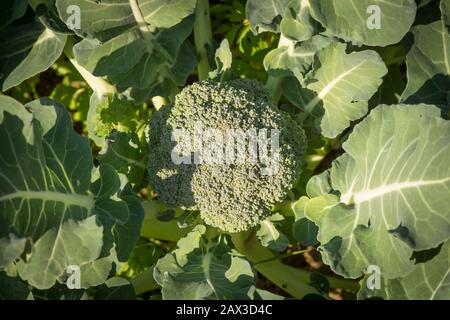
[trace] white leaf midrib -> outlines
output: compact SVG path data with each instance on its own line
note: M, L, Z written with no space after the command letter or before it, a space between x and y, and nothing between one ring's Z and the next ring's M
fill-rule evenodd
M29 190L25 191L20 190L4 195L0 197L0 202L4 201L13 200L19 198L31 200L29 199L48 201L60 202L66 204L66 206L76 206L85 208L89 210L93 209L95 205L95 201L91 196L79 194L71 193L64 193L53 191L31 191Z
M359 63L348 70L340 74L332 80L325 86L321 89L317 96L308 103L305 107L305 112L309 113L313 112L312 111L319 102L324 99L329 92L342 80L346 77L351 74L362 65L367 61L365 60L364 60Z
M150 27L146 22L138 3L137 0L129 0L130 7L131 7L134 18L138 26L140 32L144 39L149 40L151 39L151 32L152 32Z
M348 70L340 74L326 85L320 92L317 96L321 99L325 99L324 98L338 83L347 76L352 73L357 69L363 64L367 61L365 60L364 60L359 63Z
M342 202L347 204L351 201L352 197L354 202L357 205L385 195L386 194L400 191L404 189L420 187L433 185L438 184L443 184L450 181L450 177L440 179L432 180L422 180L401 182L380 186L373 189L370 189L359 192L351 193L351 192L343 194L341 198Z

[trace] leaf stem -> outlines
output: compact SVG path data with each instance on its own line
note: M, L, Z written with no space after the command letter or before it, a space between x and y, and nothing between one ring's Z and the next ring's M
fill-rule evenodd
M151 39L152 27L148 25L144 18L140 8L137 0L129 0L129 3L132 10L133 15L137 24L139 28L139 30L144 39L149 40Z
M255 269L268 279L286 292L299 299L303 298L305 295L313 293L319 294L316 289L309 285L310 277L311 272L290 266L283 263L279 260L282 256L276 257L271 250L262 246L256 236L255 231L251 232L243 232L232 235L232 240L237 250L246 255L247 258L254 263ZM326 276L332 288L339 288L356 292L360 289L357 281Z
M237 250L246 255L249 260L257 264L253 265L257 271L276 285L294 297L300 299L304 297L305 295L313 293L318 293L317 290L308 284L309 278L309 272L301 269L286 265L277 259L273 260L274 254L268 249L262 246L256 237L255 231L249 234L244 232L232 235L232 240Z
M116 94L117 92L116 88L105 80L99 77L94 76L87 70L77 62L73 55L73 49L74 41L72 37L68 37L66 44L64 48L64 53L72 64L77 70L86 82L91 88L98 96L102 96L108 94Z
M275 260L280 260L285 258L312 251L315 249L313 248L307 248L309 249L300 250L289 253L282 254L265 260L256 262L254 263L255 265L259 264L264 263Z
M194 37L197 57L199 62L198 63L198 75L199 81L206 80L210 71L210 68L208 56L208 49L212 49L212 33L210 16L209 7L209 0L198 0L196 9L195 14L194 33Z

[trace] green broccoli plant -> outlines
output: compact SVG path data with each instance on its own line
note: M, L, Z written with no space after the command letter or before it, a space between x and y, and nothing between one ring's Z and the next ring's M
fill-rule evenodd
M199 210L202 219L208 224L227 232L238 232L247 230L269 217L275 204L283 201L300 176L303 156L306 148L305 134L298 124L286 113L279 110L273 102L266 88L254 80L238 80L219 82L208 80L185 87L175 98L174 103L161 109L150 120L150 143L149 166L150 184L160 199L170 207L179 207L190 210ZM240 138L249 144L258 142L258 132L264 133L261 141L267 140L270 130L278 130L279 150L269 156L277 156L276 163L264 163L250 159L254 155L241 145L244 153L238 160ZM174 163L172 156L176 144L184 141L174 141L173 134L176 129L184 129L181 140L203 133L196 131L196 125L203 129L216 128L220 136L210 137L209 141L200 141L201 146L192 139L184 143L182 153L188 157L186 163ZM210 162L205 159L194 159L202 148L211 148L219 137L220 143ZM275 167L272 173L264 173L270 165ZM233 143L223 147L229 135ZM227 155L234 155L234 159L223 161ZM228 131L228 135L222 138L221 133ZM235 134L239 129L243 136ZM259 145L260 154L264 147ZM252 140L251 132L255 134Z
M248 0L222 1L194 0L2 0L0 23L0 299L310 299L450 299L450 32L450 9L449 0Z

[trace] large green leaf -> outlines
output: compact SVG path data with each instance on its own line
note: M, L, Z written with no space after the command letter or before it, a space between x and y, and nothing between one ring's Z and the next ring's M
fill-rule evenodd
M317 60L307 78L298 70L294 69L296 76L300 83L304 82L306 87L296 94L302 97L299 101L305 103L300 107L308 114L314 114L316 108L323 108L325 112L320 125L324 137L334 138L350 125L350 121L359 119L367 113L368 107L368 101L377 90L382 81L382 77L387 73L387 69L382 59L376 52L369 50L347 54L345 50L347 45L338 43L332 43L318 53Z
M193 15L174 26L168 29L158 29L154 31L144 31L134 28L115 37L105 42L101 42L94 39L85 39L75 45L73 49L75 58L79 64L96 76L107 77L109 81L116 85L120 91L126 91L129 87L133 90L141 90L149 95L157 86L170 86L183 85L188 75L192 70L195 65L196 60L191 47L183 43L191 32L193 24ZM144 101L152 97L151 95L143 98L136 98L137 101ZM158 95L170 95L170 91ZM180 67L185 67L180 76ZM131 92L130 96L134 99L136 95Z
M106 41L124 32L136 28L140 22L147 23L149 28L153 30L156 28L169 28L179 23L186 17L194 12L196 4L196 0L104 0L100 1L80 0L57 0L56 4L60 17L65 21L69 20L72 13L68 8L73 5L79 6L82 16L80 23L80 28L73 30L79 35L85 38L95 38L102 41Z
M197 63L192 47L183 43L191 32L193 24L193 14L196 4L196 0L119 0L97 1L79 0L75 1L57 0L56 4L59 13L64 21L70 18L71 12L67 13L67 8L72 5L79 5L82 15L80 28L74 31L85 38L73 47L75 60L83 67L96 76L105 77L122 92L138 103L146 101L156 95L168 96L176 86L183 85ZM100 143L100 139L96 139L96 144ZM96 105L91 105L92 110Z
M337 37L353 44L375 46L386 46L399 42L409 30L414 21L416 13L416 5L414 0L394 0L390 1L378 0L287 0L280 1L268 0L248 0L246 7L246 14L254 33L260 33L266 31L277 32L281 31L285 37L300 41L308 40L315 34L321 33L333 37Z
M374 109L366 119L356 126L353 132L343 146L346 154L334 161L331 169L310 180L307 192L311 198L304 206L306 216L319 226L318 240L321 242L324 262L330 265L334 271L347 277L355 278L361 275L368 265L376 265L380 267L386 279L401 277L412 271L414 266L411 257L413 250L423 250L435 247L450 237L450 199L448 195L450 187L450 167L447 162L450 157L450 123L440 117L440 109L430 105L400 105L386 106L382 105Z
M248 299L253 297L255 276L249 262L240 254L228 246L226 236L221 234L217 240L207 239L205 226L199 225L185 237L178 241L178 248L159 260L154 270L154 278L162 287L163 299Z
M293 76L295 74L302 77L310 70L317 52L326 47L333 41L331 39L320 35L316 35L312 39L298 43L294 43L293 41L289 41L284 45L278 47L267 54L264 59L264 67L271 75L278 76Z
M2 45L2 50L0 54L0 87L3 92L19 84L23 81L49 68L60 56L64 47L66 39L66 35L56 33L46 28L37 22L33 23L5 29L0 32L0 42Z
M259 228L256 233L256 235L261 242L264 247L267 247L275 251L281 252L285 251L289 243L287 236L278 230L277 227L284 219L283 215L278 213L261 222Z
M126 180L120 178L111 166L104 164L92 172L93 160L87 139L80 136L74 131L68 114L65 107L54 101L43 98L23 106L11 98L0 95L0 143L1 147L0 160L0 223L20 238L30 238L33 242L31 257L24 257L18 263L19 276L37 289L48 289L58 281L63 281L66 268L70 265L78 265L86 277L81 282L82 286L98 285L106 279L115 260L125 261L138 237L143 217L143 210L138 199L127 188ZM4 252L12 252L9 259L18 257L21 246L17 241L3 241L1 245Z
M215 58L216 68L212 71L208 75L210 79L216 79L222 81L227 80L231 77L230 72L231 74L232 60L232 53L229 47L229 43L227 39L223 39L215 53Z
M311 7L309 1L301 0L291 0L285 10L283 18L280 24L280 31L285 37L299 41L304 41L310 39L313 35L318 33L321 28L320 24L312 18L311 13Z
M151 73L155 72L158 76L148 88L144 88L142 89L134 87L129 88L123 93L128 97L132 99L137 103L141 103L149 100L155 96L169 96L180 87L184 86L187 80L197 65L196 57L192 46L187 39L180 47L178 52L175 56L175 60L171 66L168 62L170 59L161 64L159 60L155 60L153 66L157 65L157 69L149 72ZM138 66L133 72L141 72ZM190 30L189 26L185 30ZM134 79L132 75L129 79ZM149 68L153 68L151 65Z
M30 237L36 240L47 230L69 218L80 220L87 217L95 204L94 198L86 193L90 183L90 172L92 168L92 158L87 140L79 136L73 131L70 119L64 107L53 101L46 99L37 100L29 105L31 113L19 103L11 98L2 95L0 99L0 141L1 145L0 192L1 218L17 231L20 235Z
M303 245L305 246L316 245L317 241L318 228L314 223L305 216L305 207L309 200L309 198L303 195L299 200L295 202L292 206L295 216L295 221L292 225L292 233L295 239Z
M41 289L47 289L54 285L56 279L63 275L67 267L71 265L81 266L98 258L103 244L102 238L103 234L103 228L97 225L95 216L92 216L78 223L70 219L66 221L60 226L52 228L36 241L33 254L27 263L19 263L18 268L21 278L27 281L35 287ZM108 271L111 269L111 262Z
M326 33L332 36L336 36L346 41L359 44L363 44L371 46L387 46L399 42L409 30L414 20L416 12L416 5L414 0L392 0L388 1L382 0L323 0L319 1L311 0L306 0L311 7L310 13L315 20L319 21L326 30ZM372 23L371 16L374 14L379 14L380 20L379 28L371 28L367 27Z
M114 131L109 135L105 145L98 157L99 162L113 166L116 170L126 175L129 181L139 187L144 187L148 184L147 171L148 153L146 141L141 142L138 137L134 132L128 133Z
M358 298L363 299L376 297L385 299L406 300L450 300L450 242L447 241L440 249L439 254L432 259L424 263L419 263L415 265L413 271L404 277L395 279L387 280L382 278L379 289L374 288L370 290L366 283L371 281L367 277L362 280L362 289L358 294Z
M443 21L436 21L428 25L420 25L413 27L410 35L404 40L407 51L408 50L406 59L407 65L407 75L408 81L407 86L402 96L402 102L411 104L422 103L433 104L444 107L448 105L447 98L447 94L450 90L450 35Z
M289 0L248 0L246 3L246 14L247 18L250 22L252 31L256 34L266 31L279 32L279 25Z

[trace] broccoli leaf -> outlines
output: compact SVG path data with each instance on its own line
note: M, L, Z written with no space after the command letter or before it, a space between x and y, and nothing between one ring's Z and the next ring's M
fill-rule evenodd
M279 25L289 0L248 0L246 3L246 15L251 25L252 32L256 34L267 31L279 32Z
M174 86L182 85L195 64L195 56L190 45L184 45L184 41L190 35L193 25L193 15L186 15L183 20L170 28L156 28L146 25L138 28L140 19L138 12L133 11L133 18L134 24L132 28L110 37L107 41L101 41L97 39L86 38L76 44L73 48L74 56L77 62L95 76L107 77L110 82L115 85L120 92L124 92L138 103L145 101L156 95L168 96ZM108 25L105 25L105 33L108 29Z
M256 234L259 239L264 247L267 247L275 251L281 252L285 251L289 243L287 236L279 231L276 226L282 222L285 218L280 214L276 214L261 222L258 230Z
M137 27L136 10L140 12L144 21L152 28L170 28L182 21L187 16L193 13L196 5L196 0L104 0L100 1L76 0L57 0L56 5L60 16L62 20L67 21L70 17L72 13L68 8L74 5L78 6L82 15L80 22L80 28L73 29L77 34L84 38L91 38L97 39L103 42L109 40L118 35Z
M429 105L404 105L386 106L382 105L374 109L366 119L356 126L353 132L343 146L346 153L333 162L332 168L321 175L314 177L307 189L310 199L304 206L306 216L319 226L318 240L321 242L324 262L330 265L335 272L344 276L354 278L359 277L368 265L376 265L380 267L386 279L401 277L412 271L414 266L410 259L413 251L429 249L447 240L450 225L448 192L450 184L450 168L447 160L450 156L450 123L439 117L439 109Z
M232 59L232 54L230 50L228 40L224 39L221 43L215 54L216 69L210 72L209 73L209 78L214 79L219 77L221 81L230 79L228 75L231 71Z
M80 136L74 132L66 108L55 101L43 98L23 106L12 98L0 96L0 141L2 145L0 175L0 222L20 238L30 238L34 244L30 256L22 257L17 263L19 276L37 289L48 289L58 281L63 281L67 266L78 265L86 277L81 277L81 287L101 284L108 277L113 262L126 260L138 237L143 217L143 210L139 200L128 190L126 180L120 178L111 166L104 164L92 172L93 160L87 139ZM2 239L2 251L7 252L15 251L13 257L19 255L17 241L6 242Z
M313 18L319 22L326 30L327 35L338 37L348 42L373 46L386 46L399 42L409 30L414 20L416 13L416 5L414 0L394 0L390 1L378 0L360 0L356 1L352 0L326 0L318 1L308 0L311 7L310 12ZM378 17L380 25L376 25Z
M361 289L358 295L358 299L366 299L376 297L385 299L400 300L446 300L450 299L450 243L448 240L441 248L439 254L432 259L424 263L419 263L415 265L413 271L404 277L387 280L381 277L380 286L378 289L371 286L369 287L374 289L369 289L368 283L371 282L370 275L361 280Z
M2 163L0 188L1 192L2 219L11 223L11 227L15 228L19 235L28 236L36 240L46 231L54 225L58 225L68 217L78 221L87 217L95 204L94 198L86 193L90 183L90 172L93 166L91 154L87 140L76 134L71 127L70 118L64 107L53 101L46 99L40 99L28 105L33 113L28 112L26 108L12 98L1 96L0 134L2 145L1 159Z
M99 255L103 244L102 240L103 228L97 225L95 216L92 216L78 223L70 219L64 222L61 226L57 226L49 230L36 241L34 245L34 251L30 259L27 263L19 262L18 269L20 277L39 289L45 289L49 288L55 284L55 280L64 274L66 268L70 265L76 265L80 266L96 259ZM112 265L109 264L108 273Z
M5 91L19 84L23 81L47 69L58 59L62 52L66 41L66 35L56 33L46 28L37 21L32 23L23 25L16 27L6 28L0 32L0 43L2 43L2 50L0 54L0 90Z
M132 131L128 133L113 131L108 137L105 145L97 158L101 163L108 164L115 168L119 172L125 174L130 182L131 183L139 187L144 187L148 184L147 169L148 156L147 143L140 141L136 133Z
M254 284L255 276L250 263L240 254L235 250L230 248L225 235L220 235L216 241L207 238L205 226L199 225L185 237L178 241L178 248L160 259L154 268L154 278L162 287L162 294L164 299L247 299L252 298L255 290Z
M397 0L393 1L373 0L323 0L319 1L311 0L287 0L279 1L267 0L261 1L249 0L246 6L246 14L255 35L265 31L277 32L281 30L282 34L288 38L300 41L307 40L325 29L324 34L331 37L337 37L345 41L360 45L379 46L391 45L399 42L409 30L414 21L416 13L416 5L414 0Z
M317 239L318 229L316 225L310 220L305 216L305 206L308 202L309 198L304 196L302 196L299 200L294 203L292 207L295 215L295 221L292 226L292 233L295 239L305 246L309 246L318 244Z
M304 76L310 70L317 52L326 47L332 42L332 39L320 35L316 35L312 39L299 43L295 43L292 41L288 41L286 45L283 45L269 52L264 59L264 66L270 75L277 76L289 76L300 75Z
M308 114L313 113L315 108L323 108L325 112L320 125L324 137L334 138L350 125L350 121L359 119L367 113L368 107L368 101L377 90L382 81L382 77L387 73L387 69L382 59L376 52L369 50L347 54L345 51L346 45L334 42L318 53L318 57L313 70L304 81L303 74L295 70L296 76L300 83L305 82L306 88L297 93L304 104L301 108ZM311 91L316 93L312 96Z
M135 133L136 137L144 131L149 117L149 112L145 104L136 105L123 96L109 95L104 95L100 98L95 91L91 97L89 109L87 117L87 128L89 137L99 146L102 147L108 141L104 140L109 136L112 131L116 131L126 133Z
M407 53L406 61L407 65L407 75L408 81L407 86L402 95L401 102L411 104L423 103L434 104L443 108L448 108L447 94L450 90L450 36L442 21L436 21L428 25L419 25L412 28L411 33L404 41Z
M321 27L320 23L314 20L311 15L311 7L309 1L301 0L303 1L295 0L291 0L285 10L283 18L281 21L280 28L282 35L290 39L293 39L299 41L304 41L309 39L320 31Z

